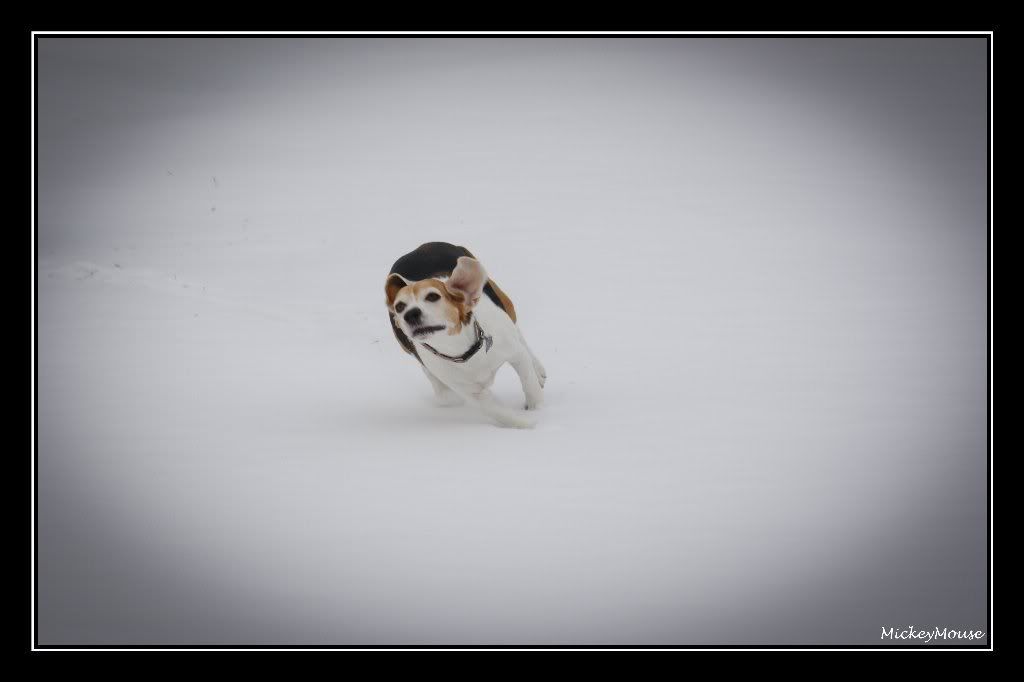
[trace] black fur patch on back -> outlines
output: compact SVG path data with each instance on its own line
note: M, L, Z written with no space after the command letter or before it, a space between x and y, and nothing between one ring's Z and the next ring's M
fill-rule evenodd
M449 276L456 266L458 258L462 256L475 257L467 248L443 242L430 242L422 245L413 251L399 258L393 265L389 273L397 273L411 281L417 281L434 277ZM484 293L503 311L508 312L489 282L484 287Z

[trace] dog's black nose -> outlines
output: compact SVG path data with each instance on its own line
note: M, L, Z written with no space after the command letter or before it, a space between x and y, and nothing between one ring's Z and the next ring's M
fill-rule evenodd
M406 322L413 325L418 324L421 320L422 316L422 312L420 308L416 307L409 310L404 314L404 318Z

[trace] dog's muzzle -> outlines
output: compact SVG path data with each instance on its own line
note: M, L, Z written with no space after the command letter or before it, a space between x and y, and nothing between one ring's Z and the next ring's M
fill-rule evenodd
M443 331L446 327L443 325L438 325L434 326L424 326L418 327L412 330L412 336L417 337L428 335L438 331Z

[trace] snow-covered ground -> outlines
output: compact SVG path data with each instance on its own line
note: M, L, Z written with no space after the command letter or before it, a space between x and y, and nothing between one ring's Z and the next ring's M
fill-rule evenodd
M986 628L986 218L985 43L965 40L223 40L44 40L39 49L38 410L38 619L41 644L877 644L882 626ZM499 429L468 408L438 408L416 363L392 339L382 285L395 258L431 239L470 247L515 302L526 337L548 369L546 402L533 431ZM510 404L520 403L518 381L505 367L496 390Z

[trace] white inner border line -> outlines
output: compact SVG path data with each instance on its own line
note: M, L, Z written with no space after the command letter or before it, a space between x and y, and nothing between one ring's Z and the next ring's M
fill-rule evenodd
M30 285L31 315L32 319L30 332L31 380L30 398L31 402L30 442L31 446L30 459L31 479L30 483L31 517L31 596L31 628L30 639L32 652L37 650L36 631L36 499L35 495L36 479L35 461L36 455L35 431L36 425L36 298L35 294L37 278L36 273L36 217L35 213L36 191L36 170L35 166L36 144L36 119L35 98L36 68L35 59L36 33L32 32L29 44L31 70L30 101L31 120L30 125L31 135L30 156L31 190L29 199L31 220L30 229L30 238L31 280Z
M663 35L717 35L741 37L748 35L849 35L872 36L939 35L993 35L993 31L789 31L582 31L134 31L125 30L121 31L32 31L32 35L101 35L105 36L128 35L383 35L392 36L415 35L446 35L455 37L477 35L635 35L640 36Z

